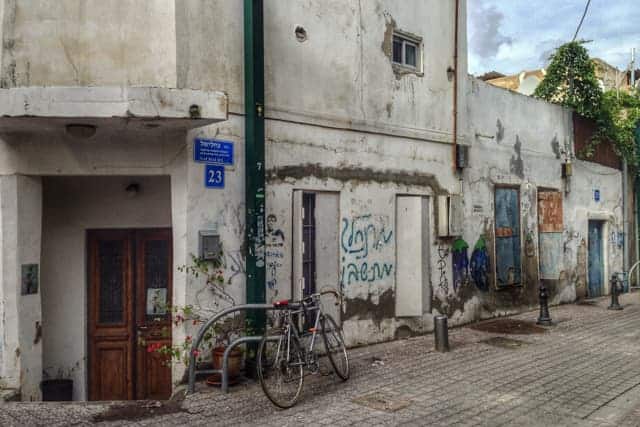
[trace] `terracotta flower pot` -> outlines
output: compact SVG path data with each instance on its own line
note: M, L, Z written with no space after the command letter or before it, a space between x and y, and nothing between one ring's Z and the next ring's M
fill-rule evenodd
M227 370L228 372L229 384L234 384L237 380L240 374L242 358L242 352L236 347L229 353ZM224 354L226 347L224 346L220 346L212 349L212 361L214 369L222 369ZM207 379L207 383L210 385L220 385L221 381L220 375L214 374Z

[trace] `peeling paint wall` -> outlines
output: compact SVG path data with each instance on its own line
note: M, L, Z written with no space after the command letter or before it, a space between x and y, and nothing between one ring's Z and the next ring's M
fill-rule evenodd
M563 191L562 251L557 279L547 279L553 303L570 302L587 291L586 244L588 218L605 220L607 233L606 268L609 273L620 269L622 251L615 238L621 229L620 171L576 159L570 185L561 178L561 163L574 152L572 121L570 111L466 78L465 1L461 1L459 139L470 145L469 166L462 174L462 187L452 169L452 83L446 71L453 63L453 2L408 0L337 1L287 0L269 3L265 11L266 114L267 301L294 296L294 195L296 191L331 192L337 205L320 228L333 236L337 250L316 262L334 266L337 287L344 293L340 314L348 345L364 344L431 331L434 314L448 314L451 326L515 312L537 305L540 257L537 202L539 189ZM122 25L141 29L130 41L140 45L114 58L110 49L127 49L129 27L101 36L95 20L78 1L38 2L33 10L24 10L13 1L5 0L1 75L6 85L109 85L144 84L225 91L229 97L228 121L185 133L156 130L134 131L117 128L100 129L91 141L75 141L52 123L43 121L43 128L0 142L0 174L75 176L80 175L167 175L171 177L171 222L174 240L174 305L194 304L211 313L245 300L245 211L242 34L242 2L224 0L195 0L121 3L130 6L131 15ZM397 195L428 197L424 255L414 262L426 264L423 294L432 296L422 317L395 317ZM496 291L494 186L506 185L518 188L523 285ZM199 230L218 231L223 244L228 299L217 299L201 280L176 271L197 253ZM193 162L192 142L196 137L227 139L235 143L235 165L227 167L224 190L204 189L204 165ZM424 74L396 72L388 55L394 27L421 37L424 42ZM463 195L464 229L460 240L436 237L436 195ZM120 13L116 0L101 3L105 22L117 21ZM27 25L50 5L48 27L33 30ZM66 51L55 36L41 45L39 40L50 33L72 41ZM172 333L176 343L195 330L179 327ZM45 63L39 46L49 47L53 59ZM183 366L174 365L174 381L182 379ZM135 18L143 12L151 25L139 25ZM104 47L104 52L87 50L88 41ZM306 37L296 37L297 26L305 29ZM595 202L594 188L603 196Z
M568 185L561 175L561 163L574 155L572 114L569 110L491 86L471 78L466 81L468 132L471 143L470 166L464 173L465 187L465 238L472 246L483 229L490 256L495 256L495 250L491 243L495 238L492 233L494 216L493 192L496 185L514 186L520 190L523 285L512 289L497 291L493 285L496 277L491 276L489 292L476 292L479 315L485 317L537 305L537 288L540 277L540 240L538 210L538 190L554 190L562 193L562 233L558 244L560 253L553 266L558 273L555 279L546 278L545 282L551 291L551 303L571 302L586 293L586 252L587 224L589 217L606 220L610 235L621 230L621 176L618 170L592 163L573 159L574 174ZM622 266L621 250L612 239L606 246L608 271L619 271ZM603 196L598 203L594 199L593 190L598 188ZM495 270L495 261L490 264L491 275Z

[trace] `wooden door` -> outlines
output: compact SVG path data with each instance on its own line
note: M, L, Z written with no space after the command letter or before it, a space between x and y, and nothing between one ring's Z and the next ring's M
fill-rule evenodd
M172 255L171 230L146 230L136 232L136 308L137 358L136 393L137 399L169 399L171 392L171 370L169 360L156 351L146 351L152 345L171 345L171 318L167 306L172 294Z
M93 231L88 234L89 284L89 362L90 366L89 393L89 400L128 400L134 398L133 379L133 355L134 351L133 318L133 278L132 251L130 233L125 230L115 231Z
M156 352L148 352L147 348L154 343L171 344L171 323L166 308L172 294L172 258L171 229L155 230L100 230L88 232L89 292L89 400L165 399L171 394L171 370L167 361Z

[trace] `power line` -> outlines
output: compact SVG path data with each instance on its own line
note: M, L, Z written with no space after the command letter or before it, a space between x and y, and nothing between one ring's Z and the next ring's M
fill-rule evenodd
M587 0L587 2L582 16L575 33L573 37L572 41L575 41L577 37L585 18L589 8L591 1L592 0Z

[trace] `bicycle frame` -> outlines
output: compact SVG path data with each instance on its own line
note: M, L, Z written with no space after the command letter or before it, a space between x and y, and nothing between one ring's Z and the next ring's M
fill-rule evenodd
M308 355L313 354L321 317L323 313L320 304L318 300L314 298L312 307L305 307L304 302L301 305L300 310L287 310L286 315L286 333L282 335L286 340L287 347L286 352L286 360L291 361L291 333L302 345L302 339L310 335L307 333L300 334L299 327L293 319L295 315L303 314L302 319L297 322L304 322L308 316L308 311L316 311L315 319L313 328L310 327L311 337L308 349L301 345L303 365L306 366L309 364ZM282 340L280 340L277 350L277 354L280 354Z

